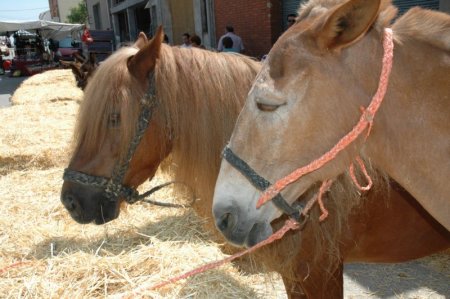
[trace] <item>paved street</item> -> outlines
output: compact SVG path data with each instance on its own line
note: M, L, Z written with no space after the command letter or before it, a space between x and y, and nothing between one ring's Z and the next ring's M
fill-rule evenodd
M9 77L9 73L7 73L3 75L0 75L0 108L6 107L10 105L10 98L14 92L27 77Z

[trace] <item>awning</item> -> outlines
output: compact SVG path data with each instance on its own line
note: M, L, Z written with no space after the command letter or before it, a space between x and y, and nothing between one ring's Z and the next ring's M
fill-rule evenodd
M84 28L84 24L72 24L55 22L51 21L41 20L35 21L0 21L0 32L14 32L20 30L39 30L40 35L44 38L49 38L58 39L63 38L76 32L80 31Z

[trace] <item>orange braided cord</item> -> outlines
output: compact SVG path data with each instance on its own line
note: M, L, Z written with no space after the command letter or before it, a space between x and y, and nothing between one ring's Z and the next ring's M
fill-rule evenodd
M393 40L393 34L391 29L386 28L383 43L384 50L382 70L377 91L368 107L364 111L355 127L336 144L331 150L309 164L294 171L276 182L265 191L258 200L257 207L258 208L281 192L285 187L301 178L302 176L318 169L336 157L338 153L344 149L355 140L359 137L359 135L369 126L370 129L374 117L383 99L386 92L390 73L392 68L393 52L394 45Z
M0 275L6 272L10 269L20 267L26 265L32 264L32 262L30 261L20 261L22 262L17 262L7 266L1 269L0 270Z
M328 216L328 210L326 209L324 204L322 200L323 194L328 191L331 186L333 182L334 181L330 179L323 182L320 188L318 198L317 200L319 205L320 209L322 212L321 216L319 217L319 221L321 221L325 220Z
M319 218L320 221L322 221L328 216L328 212L323 203L322 198L323 194L328 191L331 186L333 182L334 181L330 179L323 182L319 190L318 194L316 194L306 203L305 207L302 211L302 214L306 217L307 217L310 211L317 201L322 212L321 216Z
M349 172L354 184L355 184L360 191L366 191L370 190L373 184L372 180L368 173L364 164L362 160L358 155L356 158L356 159L368 183L365 187L361 186L357 180L355 175L354 172L354 164L352 163L349 168Z

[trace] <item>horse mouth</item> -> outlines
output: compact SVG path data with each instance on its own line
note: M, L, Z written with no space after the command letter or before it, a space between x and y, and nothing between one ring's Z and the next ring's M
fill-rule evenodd
M105 224L109 222L118 218L119 214L119 209L117 208L112 209L110 212L106 213L103 212L103 209L101 205L99 215L95 218L93 222L97 225L100 225Z
M260 242L265 240L271 236L273 232L272 227L266 223L255 223L252 227L247 235L247 236L244 241L244 245L248 248L253 246Z
M107 223L119 217L120 207L119 200L115 201L110 201L109 199L105 198L103 190L93 190L77 184L69 183L65 182L61 194L61 201L73 220L80 224L86 224L93 223L99 225Z
M119 213L117 212L113 212L103 213L102 209L100 207L100 212L96 215L91 215L81 214L73 211L69 211L71 218L80 224L88 224L92 223L98 225L102 225L112 221L119 217Z

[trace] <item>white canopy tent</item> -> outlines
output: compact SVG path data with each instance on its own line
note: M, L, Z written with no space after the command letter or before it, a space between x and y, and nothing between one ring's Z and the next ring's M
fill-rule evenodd
M74 36L74 35L79 33L85 26L82 24L72 24L55 22L51 21L41 20L35 21L0 21L0 32L14 32L20 30L39 30L41 37L46 38L60 39L70 35Z

